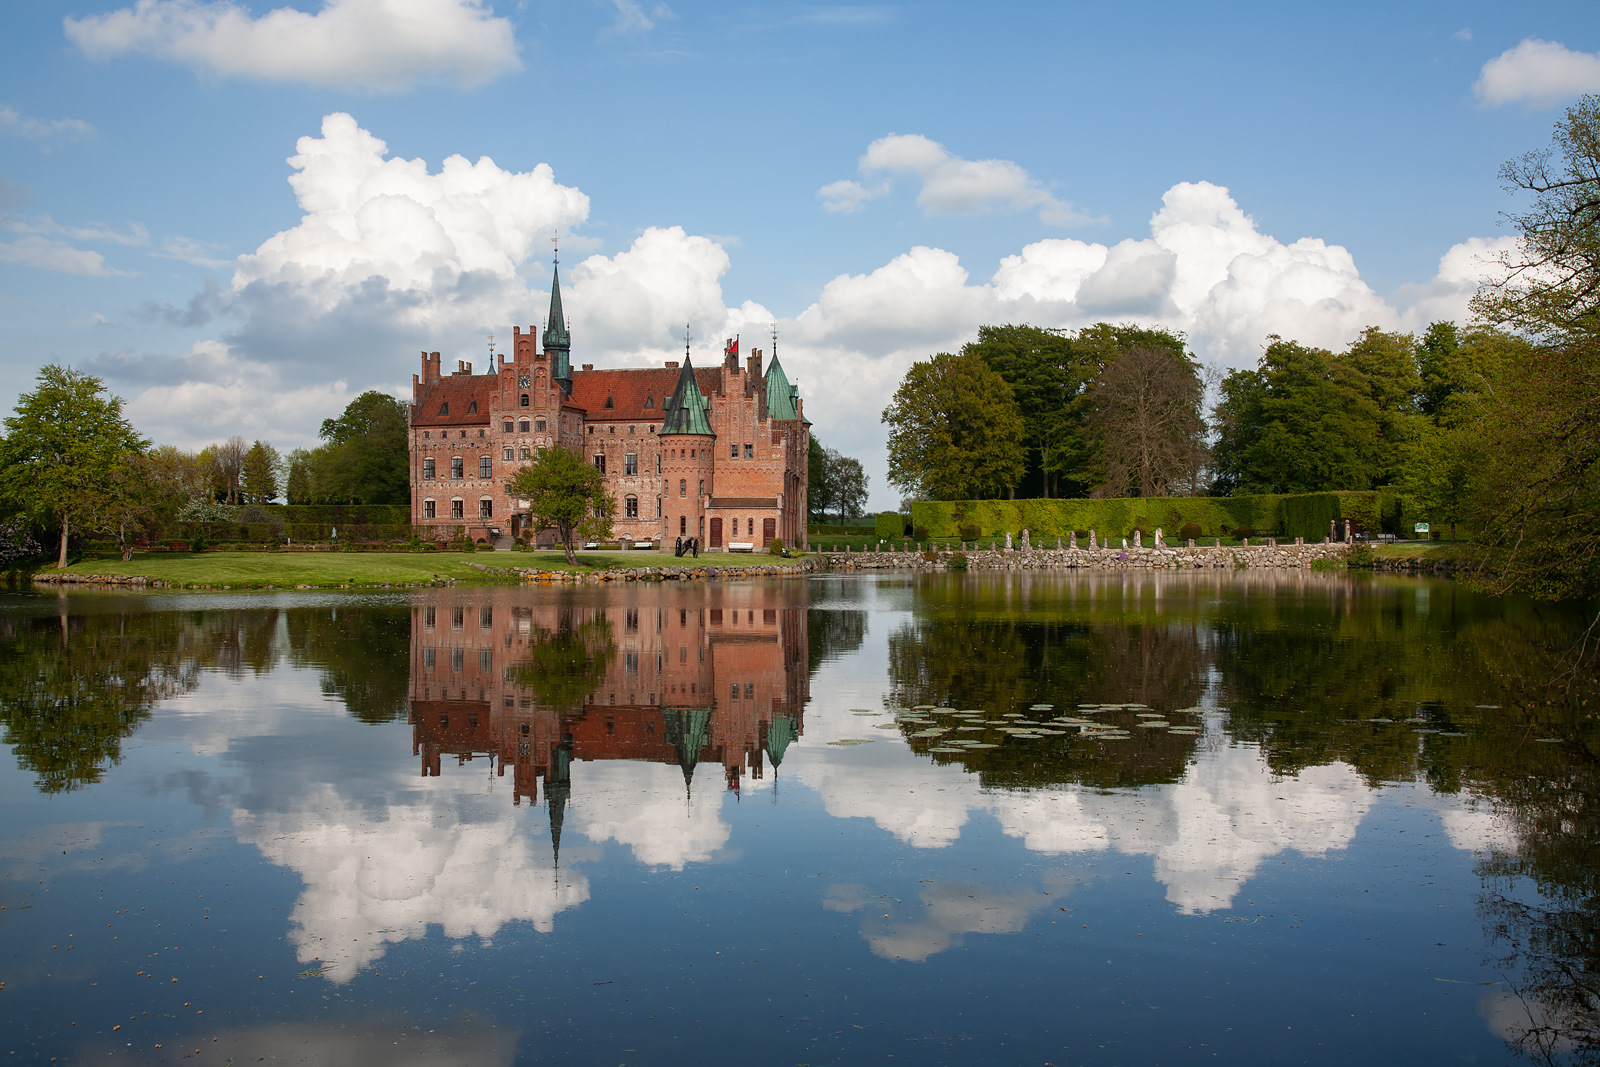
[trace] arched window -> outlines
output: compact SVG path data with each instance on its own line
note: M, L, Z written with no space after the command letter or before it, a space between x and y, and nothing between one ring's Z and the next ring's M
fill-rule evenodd
M503 432L509 433L513 431L513 423L510 419L503 422Z
M514 456L513 448L509 447L505 447L502 451L502 457L504 461L509 461L513 460Z
M525 419L520 420L519 426L520 432L525 433L529 432L530 426L529 420Z
M484 519L491 519L493 514L492 499L488 497L483 497L480 500L479 518Z
M436 518L436 502L432 499L426 499L424 502L424 517L428 519L432 519Z
M686 498L687 494L687 483L686 479L680 479L680 498Z

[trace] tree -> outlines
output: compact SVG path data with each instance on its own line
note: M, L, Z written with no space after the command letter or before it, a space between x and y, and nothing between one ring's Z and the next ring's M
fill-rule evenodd
M247 502L254 504L269 504L279 493L278 470L281 460L277 450L267 443L257 439L247 452L243 466L243 492Z
M506 483L509 495L529 501L529 523L537 530L555 529L569 565L576 565L574 540L579 536L587 540L602 540L610 538L614 501L606 488L605 475L573 451L558 446L544 450L531 462L512 475Z
M1500 173L1509 189L1533 195L1531 207L1513 217L1521 240L1501 257L1506 276L1483 287L1472 306L1481 321L1517 332L1535 343L1496 392L1490 415L1484 421L1485 472L1474 513L1477 539L1485 551L1482 574L1502 588L1519 588L1548 597L1582 596L1600 591L1600 96L1586 96L1557 123L1552 148L1508 162Z
M1171 495L1174 483L1191 477L1206 461L1205 424L1201 414L1203 387L1197 365L1183 354L1164 348L1140 347L1123 352L1101 371L1089 391L1089 420L1101 452L1105 478L1095 495L1118 497Z
M1391 458L1384 452L1382 415L1368 377L1351 362L1325 349L1307 347L1273 336L1256 370L1236 370L1224 380L1216 413L1218 437L1214 450L1218 472L1217 489L1224 494L1291 493L1368 489L1380 484Z
M1025 470L1026 428L1010 385L976 353L958 355L942 353L911 365L881 419L889 426L889 480L899 488L934 499L968 499L1000 496L1014 489Z
M316 450L314 481L316 493L322 500L372 504L403 504L409 501L409 471L406 406L392 396L370 390L353 399L338 419L325 419L318 434L328 443Z
M827 455L830 472L829 476L834 492L834 503L841 525L846 516L855 517L861 514L866 505L868 494L868 478L859 460L845 456L833 449L827 449Z
M5 437L0 440L0 501L8 511L34 517L51 526L60 525L58 566L66 567L70 531L104 507L106 497L117 492L119 471L130 455L149 447L122 415L122 399L106 394L100 379L53 364L41 369L34 392L21 394L14 414L5 420Z
M816 436L812 434L809 445L807 496L808 507L815 519L825 519L827 512L835 507L835 488L831 480L831 466L828 451Z
M207 447L200 454L210 468L214 496L222 503L239 504L245 459L250 448L242 437L236 435L221 443Z
M312 503L314 499L312 481L312 471L313 455L311 451L303 449L296 449L287 456L288 471L285 489L287 504L300 505Z

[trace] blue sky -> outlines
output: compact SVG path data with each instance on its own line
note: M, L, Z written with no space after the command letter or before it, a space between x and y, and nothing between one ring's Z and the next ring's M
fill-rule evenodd
M771 320L820 437L867 462L875 505L890 505L878 414L910 361L961 344L984 322L1148 321L1184 330L1203 361L1251 365L1269 332L1339 346L1366 324L1414 330L1434 318L1459 317L1488 257L1509 238L1499 214L1516 206L1495 177L1502 161L1548 143L1553 122L1582 92L1600 92L1600 15L1588 4L1097 5L1045 4L725 5L612 0L301 0L294 4L192 0L76 0L9 6L0 40L0 397L16 396L49 361L102 373L148 436L190 446L238 433L288 448L312 442L319 422L367 387L405 394L422 348L484 364L487 333L543 322L551 232L560 232L575 362L646 365L680 352L685 322L706 359L735 331L766 349Z

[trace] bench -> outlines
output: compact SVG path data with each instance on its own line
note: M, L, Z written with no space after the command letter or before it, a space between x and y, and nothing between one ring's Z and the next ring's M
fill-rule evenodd
M647 541L634 541L631 546L637 550L647 550L656 548L654 542L646 540Z
M727 546L729 552L735 552L752 553L755 547L753 542L736 542L730 541Z

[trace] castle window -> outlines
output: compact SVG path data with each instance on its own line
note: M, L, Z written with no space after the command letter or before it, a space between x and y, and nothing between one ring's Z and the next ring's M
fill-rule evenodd
M451 460L451 477L458 480L464 476L464 461L462 457L453 457Z
M653 425L648 427L648 433L654 434L655 430Z
M602 473L604 473L606 469L605 455L603 453L594 455L594 466Z
M679 535L682 536L686 534L686 516L680 516L680 524Z
M520 451L520 459L527 459L531 458L531 453L529 448L524 447Z
M614 398L612 396L608 396L603 407L608 410L611 410L615 408Z
M542 432L546 430L546 421L543 419L539 419L535 421L535 430Z
M470 414L476 414L478 409L477 401L470 401L467 413Z
M753 518L747 519L747 535L753 536Z
M588 432L591 436L594 433L595 429L592 425L588 428Z
M513 432L514 426L513 422L510 420L503 421L503 432L509 433Z
M730 444L730 459L739 459L739 450L737 444Z
M636 434L636 426L632 425L629 425L628 430L628 434Z
M432 519L436 518L436 505L434 500L429 499L424 501L424 517L428 519Z
M615 435L616 429L617 428L613 425L614 426L610 426L608 432Z
M656 518L660 519L663 515L663 502L662 498L658 496L656 503L657 504L656 513L657 511Z
M440 404L439 415L449 415L449 404L447 401Z
M656 472L658 476L662 473L662 457L658 452L656 459Z
M482 438L486 436L486 429L479 429L477 432L477 437Z
M644 407L647 409L652 409L655 407L655 403L653 395L648 395Z
M520 399L520 407L529 407L529 394L521 394Z
M455 519L460 519L464 517L464 503L462 499L458 498L452 500L451 505L451 517Z
M520 432L527 433L530 427L529 420L523 418L519 424Z
M687 497L686 488L687 484L686 479L680 479L680 498Z
M704 497L705 493L705 483L703 479L700 479L698 486L698 496Z
M492 518L492 500L489 498L481 498L479 516L482 519L488 519Z
M638 501L636 497L631 495L625 498L625 517L631 519L638 519Z
M423 459L423 476L426 480L435 478L435 461L433 457L427 457Z
M482 479L489 479L492 475L491 456L481 456L479 463L478 476Z
M463 439L467 438L467 431L462 429L459 433L459 437Z
M638 471L637 457L636 453L627 453L624 458L625 460L625 468L624 473L627 475L637 475Z
M744 459L753 459L753 445L747 442L744 446Z
M511 447L503 448L502 455L504 461L512 461L514 457L514 452Z
M430 433L425 430L423 435L425 440L430 438Z

